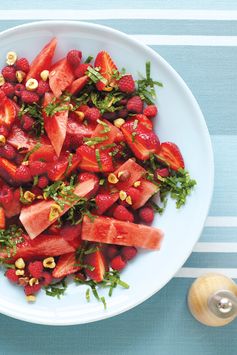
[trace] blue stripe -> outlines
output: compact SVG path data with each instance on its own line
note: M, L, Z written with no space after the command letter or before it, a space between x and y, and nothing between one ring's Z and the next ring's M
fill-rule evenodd
M237 266L237 253L227 253L229 254L223 253L192 253L191 255L184 265L184 267L195 267L200 268L198 267L207 268L236 268Z
M205 227L203 231L201 236L199 240L199 242L222 242L226 243L231 242L237 242L237 228L231 227L226 228L224 227Z

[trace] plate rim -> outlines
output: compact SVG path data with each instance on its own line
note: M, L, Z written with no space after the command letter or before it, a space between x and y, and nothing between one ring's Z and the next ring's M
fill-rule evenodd
M203 135L204 140L208 150L207 153L209 164L208 178L209 195L203 215L203 220L197 232L197 237L193 246L184 253L178 269L166 278L166 281L162 283L160 287L147 294L131 304L126 305L117 310L111 311L101 316L94 316L94 318L79 320L81 319L66 319L58 320L56 316L53 321L45 320L39 316L36 320L34 315L26 315L19 310L17 314L15 312L5 308L0 303L0 312L3 314L19 320L42 325L61 326L85 324L110 318L123 313L134 308L148 299L163 288L167 284L171 281L177 272L182 266L191 254L194 246L200 237L202 231L209 211L212 199L214 187L214 155L210 135L204 116L196 99L188 86L178 73L163 57L151 48L125 33L107 26L96 24L92 22L73 21L65 20L49 20L45 21L35 21L15 26L0 32L0 40L6 36L12 35L20 30L24 30L28 28L40 28L50 26L54 27L59 25L76 27L83 27L88 29L101 30L110 32L111 34L119 37L128 43L134 44L144 50L152 57L159 60L181 86L187 96L189 101L192 105L193 109L197 112Z

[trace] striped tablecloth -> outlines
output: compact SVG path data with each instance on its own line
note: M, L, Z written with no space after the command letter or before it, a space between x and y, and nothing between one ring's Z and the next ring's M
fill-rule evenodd
M237 342L236 337L236 322L224 328L208 328L197 323L188 312L186 305L186 293L194 278L207 271L219 271L233 278L237 277L237 118L237 0L171 0L83 1L1 0L0 5L0 31L4 30L13 26L34 20L55 19L68 19L88 21L106 25L125 32L150 46L167 60L185 80L197 99L204 114L211 136L215 157L215 186L213 200L203 233L192 254L173 280L157 294L140 306L124 314L102 322L87 325L57 328L27 324L4 316L0 316L0 354L50 354L99 354L129 354L192 355L199 354L232 355L236 353Z

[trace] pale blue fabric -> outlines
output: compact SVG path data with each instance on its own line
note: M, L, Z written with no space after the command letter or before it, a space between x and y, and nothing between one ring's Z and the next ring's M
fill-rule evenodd
M186 306L186 295L192 279L178 278L173 280L157 294L143 304L124 314L108 320L92 324L58 328L28 324L0 315L0 355L70 354L121 355L125 354L170 355L235 355L237 346L236 322L224 328L207 328L196 322L189 313ZM195 95L205 116L212 140L215 157L216 176L213 200L209 216L237 216L237 186L236 182L237 170L237 121L236 117L237 107L236 93L237 73L236 65L237 47L179 46L153 46L182 76ZM1 0L0 5L0 31L28 21L6 20L1 16L1 10L48 9L110 9L133 8L162 9L237 10L237 0L163 0L153 1L137 0L65 1ZM114 20L108 19L93 22L107 25L130 34L196 35L237 36L237 21L153 20ZM235 253L193 253L184 265L188 267L229 268L237 268L237 258ZM200 242L237 242L237 228L205 227Z

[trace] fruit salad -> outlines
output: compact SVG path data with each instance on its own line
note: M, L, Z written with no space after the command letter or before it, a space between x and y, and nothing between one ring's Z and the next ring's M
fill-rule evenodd
M44 290L47 295L59 298L66 292L68 277L78 285L87 285L86 300L90 300L90 292L105 305L105 299L98 294L100 287L108 287L110 297L115 287L129 287L120 277L120 271L127 267L136 256L139 248L159 250L164 232L152 226L155 213L163 213L169 196L175 200L178 209L183 205L195 184L185 169L184 160L178 146L173 142L161 142L154 130L154 121L159 119L159 110L156 104L156 86L162 90L162 83L152 79L150 62L145 63L145 75L135 78L124 69L118 68L108 52L103 50L85 59L80 49L72 49L59 60L53 59L58 40L54 37L40 52L30 64L28 60L13 51L6 53L6 65L2 68L0 76L0 261L8 280L23 290L29 302L34 302L39 291Z

